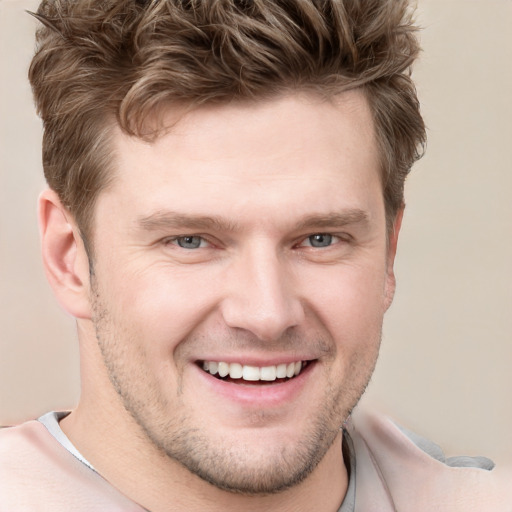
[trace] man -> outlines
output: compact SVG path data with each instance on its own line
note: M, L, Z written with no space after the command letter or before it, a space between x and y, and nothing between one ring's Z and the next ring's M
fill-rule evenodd
M43 159L49 189L41 194L39 212L46 274L62 306L77 319L81 353L82 395L78 408L1 432L0 503L5 510L318 510L323 511L454 510L511 510L505 478L484 459L446 461L436 447L376 417L348 418L363 392L377 360L383 315L394 297L393 264L403 210L403 182L426 136L408 69L419 51L406 1L316 2L143 2L43 1L36 16L44 25L29 75L45 129Z

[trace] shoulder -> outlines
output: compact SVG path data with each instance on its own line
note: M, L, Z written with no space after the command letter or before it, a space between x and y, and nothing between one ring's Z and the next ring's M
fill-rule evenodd
M53 438L42 424L37 421L30 421L18 426L0 429L0 510L12 510L17 512L51 510L55 512L74 510L92 512L98 510L140 512L142 509L129 501L99 475L80 462L66 450Z
M446 459L440 448L433 443L401 429L388 418L359 410L353 417L347 428L354 444L356 463L356 501L361 508L356 510L387 512L387 510L414 510L418 512L444 511L455 512L487 511L492 512L510 512L512 508L512 469L493 469L493 464L486 458L456 458Z

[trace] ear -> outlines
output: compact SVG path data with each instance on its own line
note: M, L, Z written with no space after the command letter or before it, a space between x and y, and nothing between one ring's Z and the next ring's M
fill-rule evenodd
M90 293L89 260L80 234L72 216L60 201L56 193L52 189L47 189L39 196L38 211L39 225L41 236L43 264L47 278L60 305L69 313L77 318L91 318Z
M397 249L398 239L403 217L404 207L402 207L397 213L394 220L391 231L388 236L389 236L387 254L387 273L385 291L385 309L387 310L392 303L396 287L396 281L394 271L394 263Z

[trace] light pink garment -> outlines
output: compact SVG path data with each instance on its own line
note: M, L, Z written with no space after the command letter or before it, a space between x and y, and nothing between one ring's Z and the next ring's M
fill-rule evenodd
M356 512L512 512L512 470L496 470L491 471L472 468L451 468L432 458L419 448L388 419L358 412L348 427L356 451ZM59 444L39 422L31 421L17 427L0 430L0 512L143 512L144 509L130 501L101 477L79 461Z
M143 512L144 509L130 501L100 476L75 458L53 438L42 424L36 421L31 421L19 426L0 430L0 512Z
M389 419L358 411L349 426L349 432L353 441L356 454L356 512L512 512L512 468L488 470L473 468L452 468L431 457L419 448L398 428Z

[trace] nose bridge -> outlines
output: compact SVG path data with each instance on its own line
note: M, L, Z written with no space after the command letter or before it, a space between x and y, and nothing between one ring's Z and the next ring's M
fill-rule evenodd
M298 325L302 320L304 314L301 302L294 285L291 272L285 261L271 244L260 241L242 252L234 265L230 270L228 295L225 300L223 310L224 319L229 327L243 329L250 332L262 340L269 341L279 338L288 328Z

